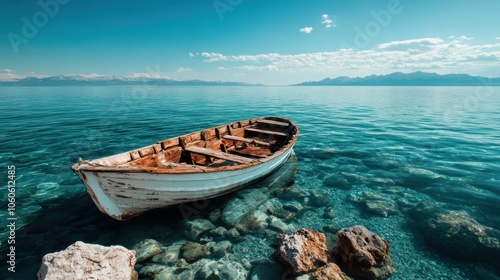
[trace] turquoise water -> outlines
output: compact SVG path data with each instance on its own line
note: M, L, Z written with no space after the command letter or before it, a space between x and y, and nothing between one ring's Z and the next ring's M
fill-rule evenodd
M448 248L441 240L446 240L442 228L433 229L428 222L439 213L458 212L463 219L455 229L462 230L468 224L487 232L485 238L495 244L487 256L499 256L500 200L500 88L482 87L152 87L1 87L0 120L2 124L0 162L3 170L0 191L3 208L0 213L2 256L6 255L7 230L7 166L16 165L16 274L9 273L3 260L0 274L15 279L33 279L44 254L64 249L78 240L106 245L119 243L128 247L132 245L123 240L154 238L166 246L175 239L171 233L182 227L183 216L175 208L167 211L169 217L155 213L126 222L115 222L97 211L83 185L69 168L80 158L92 159L148 145L160 140L237 120L273 115L289 118L298 124L301 134L295 148L299 168L292 187L308 195L314 192L328 198L327 204L308 208L289 221L297 228L305 227L324 232L326 226L341 228L360 224L388 240L397 267L392 279L486 279L500 275L497 264L481 256L483 248L465 234L462 241L451 240ZM253 264L262 259L271 259L273 237L260 233L248 233L243 241L234 243L229 255L236 260L247 259ZM269 198L285 203L289 196L281 194ZM324 209L333 207L334 217L325 217ZM209 213L202 210L198 215L205 218ZM457 252L451 250L458 245L464 250Z

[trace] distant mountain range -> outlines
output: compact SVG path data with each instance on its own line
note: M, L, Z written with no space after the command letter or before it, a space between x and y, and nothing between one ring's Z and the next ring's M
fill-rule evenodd
M490 78L475 76L471 76L467 74L453 74L441 75L434 73L420 72L406 73L396 72L385 75L372 75L364 77L350 77L342 76L335 78L327 78L320 81L310 81L292 85L293 86L483 86L500 86L500 78ZM23 86L78 86L93 85L97 86L114 85L132 85L171 86L253 86L262 84L252 84L240 82L211 81L195 80L176 80L165 77L133 76L116 76L89 74L91 75L72 74L44 77L28 77L20 78L8 81L0 81L0 85Z
M164 86L171 86L175 85L184 86L244 86L256 85L239 82L210 81L196 80L176 80L167 78L145 77L108 76L104 75L85 75L73 74L71 75L62 75L46 77L29 77L18 79L11 81L0 81L0 85L27 86L57 86L88 85L102 86L103 85L141 85Z
M372 75L364 77L354 77L354 78L343 76L335 78L327 78L320 81L312 81L296 84L293 86L375 86L483 86L500 86L500 78L489 78L476 76L472 76L465 74L454 74L440 75L435 73L419 72L407 73L396 72L385 75Z

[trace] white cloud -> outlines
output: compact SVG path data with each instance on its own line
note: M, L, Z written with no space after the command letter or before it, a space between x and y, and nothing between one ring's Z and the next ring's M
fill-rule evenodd
M231 69L230 68L222 67L217 67L217 70L223 71L227 71Z
M458 39L466 41L474 40L474 38L472 37L463 36L459 36Z
M14 71L10 69L4 68L6 69L1 69L0 72L9 73L13 73Z
M204 52L200 54L205 58L209 58L204 62L209 62L224 61L229 60L225 56L219 53L213 53L215 52L210 53L206 52Z
M500 40L500 37L497 37L494 39L499 40Z
M276 65L274 65L270 64L270 65L263 66L247 65L242 66L234 67L235 69L239 69L251 71L278 71L278 69Z
M189 52L189 56L192 57L196 56L192 53L190 52Z
M261 60L272 60L278 58L280 55L276 53L261 54L255 55L227 55L227 56L220 53L216 53L212 52L212 53L203 52L201 55L206 58L209 58L204 60L204 62L208 62L210 63L214 62L227 61L232 61L253 62L257 62Z
M184 72L188 72L195 71L189 68L181 67L179 68L175 71L180 73Z
M322 17L322 21L321 23L325 25L325 28L329 28L334 27L336 26L333 21L334 20L329 19L329 15L327 14L323 14Z
M476 39L472 37L463 36L463 35L461 36L451 36L447 37L450 39L454 39L468 41Z
M313 30L313 28L311 27L305 27L301 29L299 29L300 32L305 33L307 34L312 32Z
M444 42L441 38L422 38L418 39L415 39L399 41L394 41L386 43L380 44L377 46L381 49L403 49L419 47L433 46L441 44Z
M250 55L246 54L234 55L227 55L219 53L203 53L204 62L220 63L219 69L239 69L249 71L271 71L285 73L324 73L328 74L349 71L354 71L358 73L375 73L399 71L414 71L430 69L439 69L452 72L466 72L470 69L485 69L489 67L498 71L498 66L500 59L500 42L488 44L473 44L469 37L459 36L445 40L438 38L422 38L387 42L379 45L375 48L370 50L359 50L351 48L340 49L336 51L292 54L266 53Z

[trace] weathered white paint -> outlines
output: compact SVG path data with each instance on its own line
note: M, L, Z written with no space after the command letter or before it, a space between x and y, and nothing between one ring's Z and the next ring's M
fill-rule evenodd
M265 176L275 170L285 162L293 151L292 146L278 156L260 164L241 169L216 172L174 174L176 173L162 173L156 174L136 172L106 172L83 170L74 170L85 184L93 200L102 212L118 220L124 220L150 210L193 201L216 197L233 191L244 184Z

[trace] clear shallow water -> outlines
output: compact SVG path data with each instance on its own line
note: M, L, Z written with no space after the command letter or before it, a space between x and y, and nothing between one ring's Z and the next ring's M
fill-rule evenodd
M167 246L173 237L167 237L166 228L176 229L184 218L172 209L168 219L155 213L126 223L112 221L97 211L81 183L69 168L80 158L90 159L114 154L150 144L159 140L233 121L261 116L276 115L292 119L300 126L301 135L295 149L299 168L293 187L308 193L316 191L329 199L328 205L306 211L291 221L296 227L308 227L321 231L325 226L346 227L361 224L389 241L391 254L397 266L392 279L485 279L481 271L499 275L492 266L474 259L460 260L445 253L427 238L419 220L412 213L418 202L428 202L442 209L463 212L483 226L500 231L500 88L446 87L116 87L1 87L0 92L1 149L0 160L4 169L0 190L2 205L7 205L7 165L16 165L17 185L16 193L17 203L17 266L16 279L30 279L37 271L43 254L63 249L78 240L110 245L121 236L156 239ZM233 244L232 253L237 260L244 258L251 260L270 258L272 238L258 234L248 234L245 241ZM377 201L374 197L388 198L393 208L387 216L368 207L369 202ZM7 206L0 210L2 256L5 251ZM332 207L336 216L332 219L323 217L324 207ZM1 276L7 271L2 262Z

